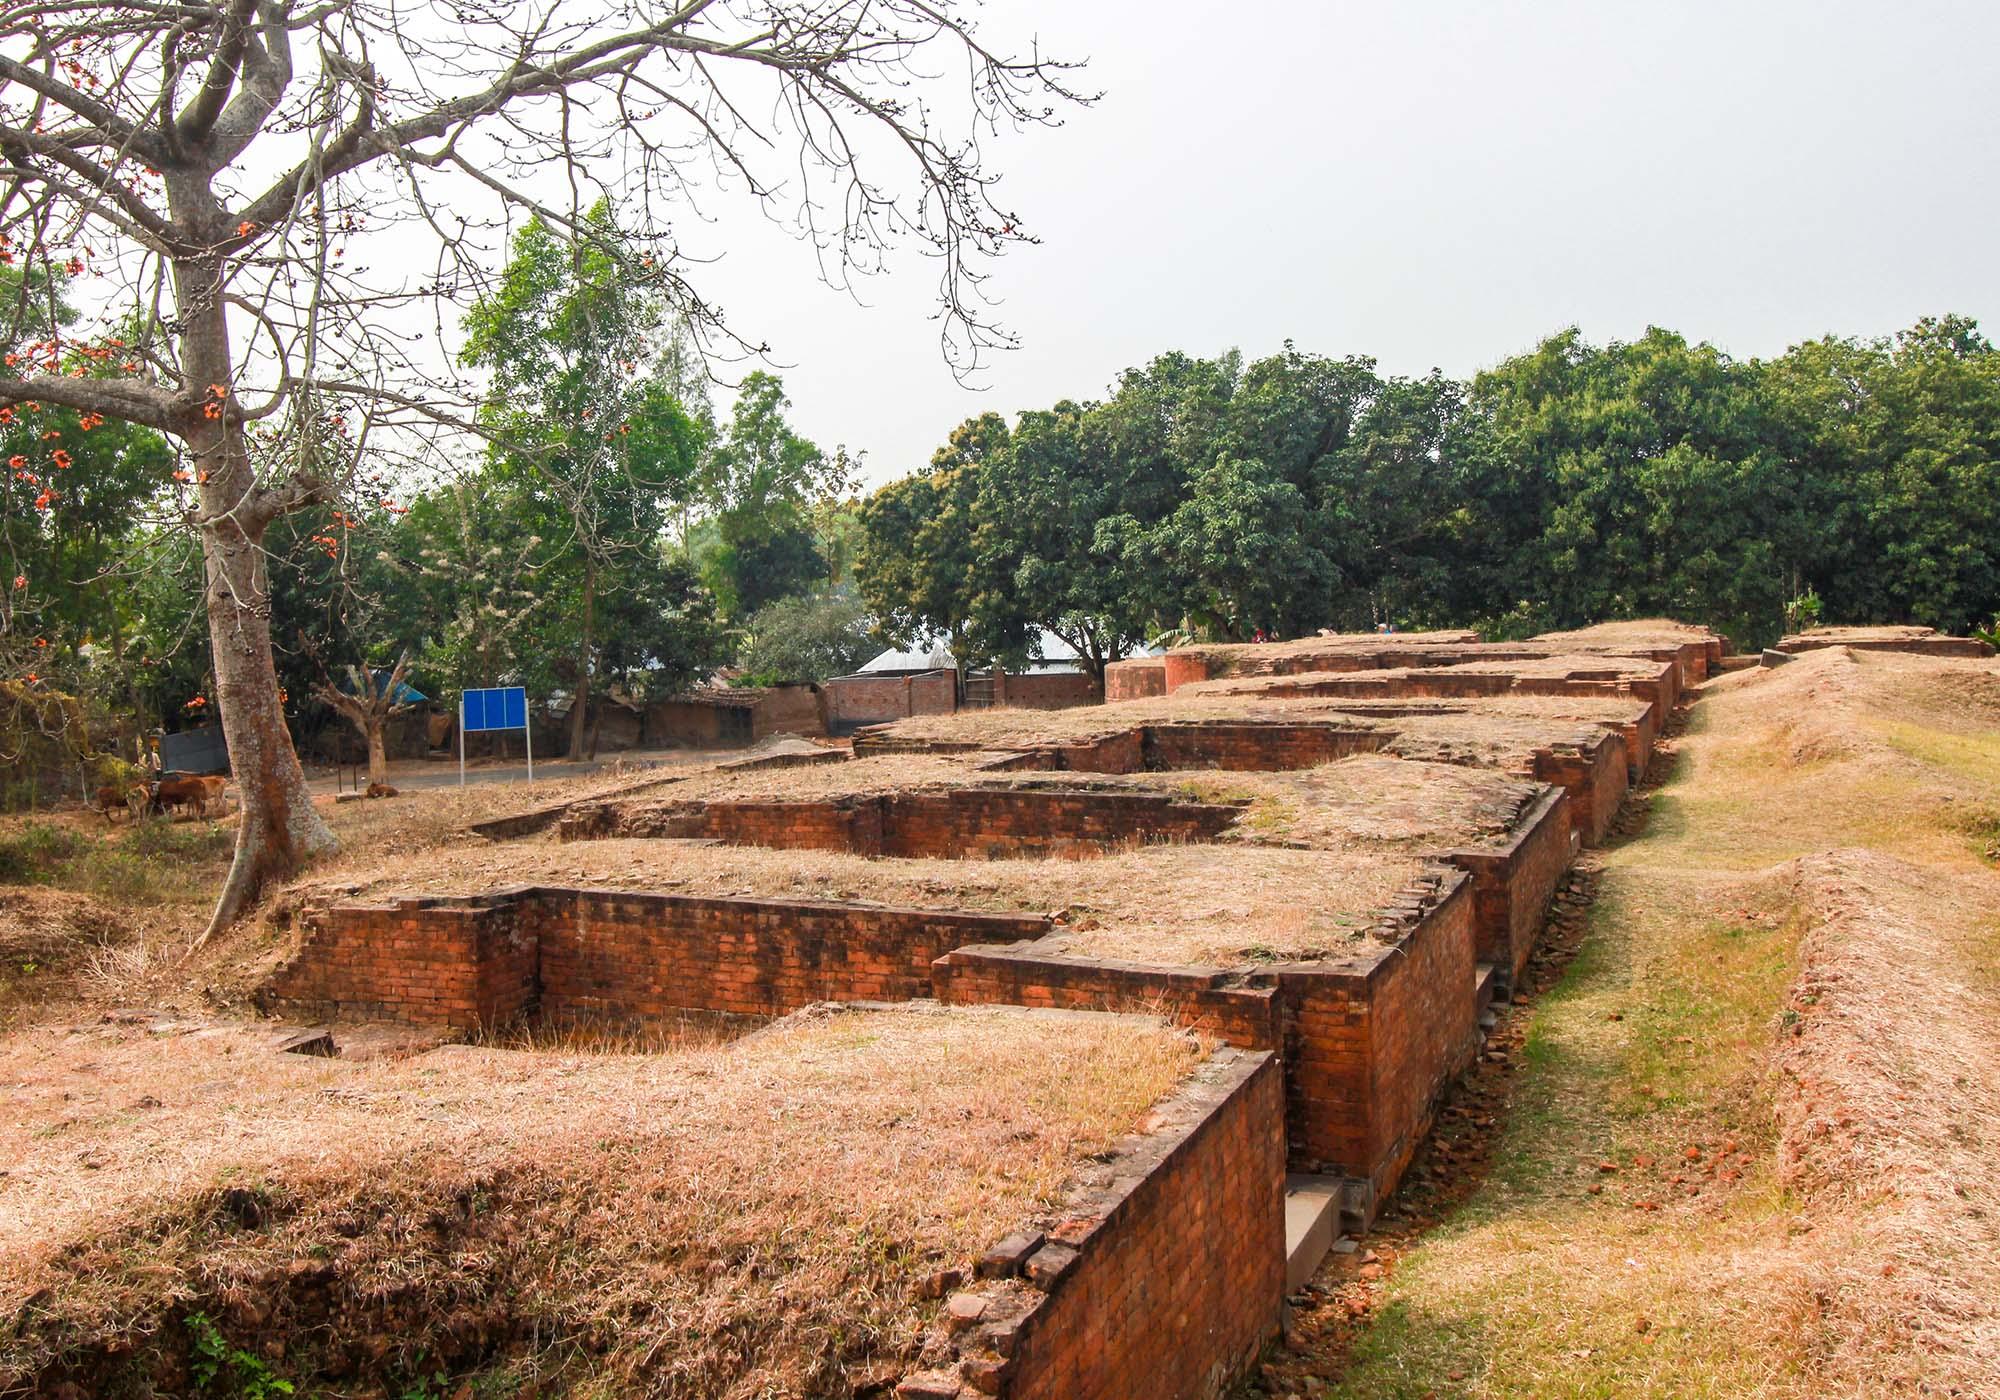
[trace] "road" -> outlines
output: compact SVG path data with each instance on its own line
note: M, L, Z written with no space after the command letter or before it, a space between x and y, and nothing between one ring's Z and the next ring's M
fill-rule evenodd
M628 769L638 770L714 760L730 751L664 750L645 750L602 755L593 760L538 762L535 767L537 781L566 779L593 774L621 760ZM399 789L421 789L454 786L459 783L459 767L454 761L398 760L389 764L389 782ZM529 774L524 762L500 763L468 764L464 776L465 785L526 782ZM331 794L341 790L352 790L352 769L342 768L338 782L331 772L321 771L308 778L308 788L316 794ZM365 787L365 764L358 770Z

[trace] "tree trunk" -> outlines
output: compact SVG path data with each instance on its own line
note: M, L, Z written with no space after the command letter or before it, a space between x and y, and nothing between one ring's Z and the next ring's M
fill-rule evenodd
M584 758L587 727L587 714L590 689L590 665L593 616L595 572L593 564L587 562L584 581L582 626L577 659L577 675L570 717L566 756L573 762Z
M368 752L368 769L370 786L380 784L386 786L388 782L385 736L385 716L378 714L370 714L365 730Z
M188 383L201 395L215 384L231 395L225 412L191 421L185 436L196 466L206 581L206 603L218 708L242 804L234 860L201 943L239 918L269 880L287 877L312 856L335 846L333 834L314 808L280 705L270 634L271 600L262 539L268 520L256 508L260 491L247 451L242 423L234 415L232 367L217 258L205 256L175 263L176 300L182 317L182 365Z

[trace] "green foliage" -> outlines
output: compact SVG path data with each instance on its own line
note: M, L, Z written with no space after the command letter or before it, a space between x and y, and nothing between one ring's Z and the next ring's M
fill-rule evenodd
M242 1400L270 1400L295 1393L293 1383L274 1374L265 1362L255 1354L231 1345L205 1313L193 1312L183 1319L190 1345L190 1369L197 1395L238 1397Z
M852 672L880 650L880 637L866 608L858 599L840 591L820 591L768 604L746 621L740 658L746 684L774 684L786 682L816 682Z
M602 204L575 238L561 238L538 218L521 230L498 292L480 301L467 319L466 360L491 372L491 394L485 415L500 442L476 478L413 504L402 531L412 546L383 559L384 587L402 586L430 621L426 659L445 687L511 677L542 693L559 688L587 694L607 681L641 694L679 690L723 658L723 640L713 601L684 561L667 555L666 526L699 493L706 429L680 402L683 346L662 302L629 273L629 255Z
M922 474L886 486L862 505L859 580L865 598L898 636L943 635L968 660L1008 660L1037 626L1070 640L1095 665L1140 636L1237 639L1253 634L1472 624L1497 639L1627 617L1666 615L1716 626L1746 648L1768 643L1815 598L1828 619L1851 622L1917 621L1961 633L2000 608L2000 357L1969 320L1925 320L1891 342L1813 341L1770 363L1741 362L1664 329L1600 347L1567 330L1463 384L1441 376L1382 378L1367 358L1334 360L1286 348L1247 366L1234 353L1209 361L1171 353L1124 375L1110 400L963 423Z
M714 514L701 574L731 619L741 619L777 600L802 592L835 572L834 549L845 542L822 536L822 524L838 530L839 518L826 513L826 505L849 487L853 466L842 452L830 456L791 428L784 415L789 406L780 377L753 370L742 383L726 430L702 463L702 493Z
M1809 587L1804 592L1788 601L1784 608L1785 630L1789 633L1802 632L1819 626L1823 615L1823 602L1815 590Z

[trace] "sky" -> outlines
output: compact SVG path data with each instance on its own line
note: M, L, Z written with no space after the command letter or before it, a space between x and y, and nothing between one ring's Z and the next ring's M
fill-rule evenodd
M812 252L751 211L724 211L686 243L721 258L700 275L739 333L769 342L805 435L864 452L869 487L919 468L962 418L1104 396L1121 371L1163 352L1272 354L1289 338L1308 352L1373 355L1388 374L1474 373L1573 323L1594 340L1632 338L1659 324L1748 359L1824 334L1884 336L1927 314L1968 313L1999 334L2000 105L1991 94L2000 5L1921 0L1863 4L1809 0L1523 2L1288 0L1222 6L1171 0L992 0L981 36L1003 48L1038 38L1046 52L1090 59L1084 83L1104 96L1060 127L999 141L992 164L1006 174L1000 198L1043 242L1000 259L992 283L1001 321L1022 339L965 388L937 349L933 265L909 256L850 295L817 282Z

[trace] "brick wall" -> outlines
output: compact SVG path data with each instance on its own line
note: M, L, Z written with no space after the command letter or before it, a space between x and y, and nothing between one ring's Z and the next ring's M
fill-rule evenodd
M1073 958L1038 950L1032 943L960 948L947 952L932 968L932 985L938 1000L951 1004L997 1004L1077 1010L1155 1011L1181 1024L1249 1049L1276 1049L1281 1042L1281 1025L1272 981L1214 969Z
M1355 1179L1364 1212L1392 1189L1429 1124L1437 1097L1469 1060L1478 1038L1475 986L1475 904L1470 876L1441 868L1389 910L1366 950L1344 960L1282 965L1255 973L1069 958L1038 952L1033 945L953 949L932 971L937 998L951 1004L994 1003L1087 1010L1150 1010L1248 1049L1283 1049L1291 1155L1298 1164Z
M1560 789L1551 789L1530 808L1507 841L1492 847L1451 851L1446 858L1472 876L1475 923L1475 954L1478 961L1495 966L1502 990L1511 990L1539 938L1549 903L1573 856L1569 799Z
M895 675L854 675L834 678L823 684L828 726L838 729L925 714L951 714L957 709L957 672L942 670L915 674Z
M1355 1204L1364 1222L1395 1186L1431 1123L1439 1097L1475 1055L1480 1037L1475 999L1474 912L1469 880L1456 874L1436 909L1417 919L1393 948L1384 948L1368 971L1366 1000L1359 1009L1367 1030L1367 1076L1337 1083L1333 1101L1318 1106L1301 1090L1308 1135L1291 1148L1295 1160L1317 1155L1339 1174L1366 1182L1367 1197ZM1337 1111L1354 1097L1365 1105L1367 1132L1365 1154L1357 1161L1314 1149L1321 1136L1311 1129L1340 1122ZM1309 1072L1320 1062L1314 1045L1297 1029L1291 1035L1301 1064L1294 1077L1310 1092L1321 1085Z
M1283 1110L1280 1078L1273 1057L1223 1049L1198 1071L1194 1081L1153 1111L1154 1129L1123 1144L1095 1177L1072 1190L1053 1226L1025 1228L988 1255L987 1280L950 1301L971 1325L956 1338L949 1368L903 1381L898 1396L1004 1400L1216 1400L1252 1363L1281 1320L1285 1259Z
M1269 772L1308 768L1359 754L1381 751L1394 737L1386 730L1348 729L1322 724L1206 721L1148 726L1143 730L1146 767L1155 770L1208 769Z
M779 1015L822 1000L902 1001L931 996L931 962L960 945L1038 937L1048 926L1041 918L978 915L844 904L579 891L542 895L546 915L540 929L541 1012L545 1019L626 1022L660 1020L686 1009L754 1016Z
M268 1010L320 1019L387 1020L469 1029L500 1024L534 1012L551 1021L645 1022L692 1010L759 1016L780 1014L819 1000L908 1000L932 995L931 964L952 948L1039 938L1049 926L1041 917L960 913L811 901L769 901L579 890L522 888L473 899L430 899L337 906L314 913L298 953L268 980L258 998Z
M1014 708L1037 709L1058 709L1098 704L1101 698L1097 683L1088 674L1079 672L1043 672L1020 674L996 672L994 676L994 698L997 705Z
M1166 695L1166 672L1164 659L1160 657L1140 657L1107 664L1105 675L1105 703L1161 696Z
M1186 684L1208 680L1212 673L1206 656L1198 652L1169 651L1162 659L1165 694L1171 694Z
M1357 754L1379 752L1394 740L1387 730L1347 728L1332 724L1259 721L1189 721L1140 726L1078 742L1043 745L981 765L987 771L1064 771L1114 774L1201 769L1272 772L1308 768Z
M1586 846L1601 845L1629 786L1628 739L1620 733L1606 731L1595 743L1553 746L1535 751L1529 771L1532 777L1564 788L1570 804L1569 822Z
M409 899L389 903L343 906L309 915L300 949L267 980L261 999L269 1010L316 1020L391 1020L469 1029L515 1019L531 1008L535 998L537 946L533 930L522 922L525 891L514 890L470 900Z
M1210 841L1235 822L1241 810L1232 805L1178 801L1168 794L963 787L944 791L845 797L822 801L717 801L630 806L605 802L578 807L559 824L563 840L624 836L719 840L729 844L844 851L870 856L992 859L1042 857L1084 858L1148 842Z
M790 733L806 737L824 736L827 732L826 704L820 688L808 685L775 686L755 704L752 721L752 738L760 740L776 734Z

